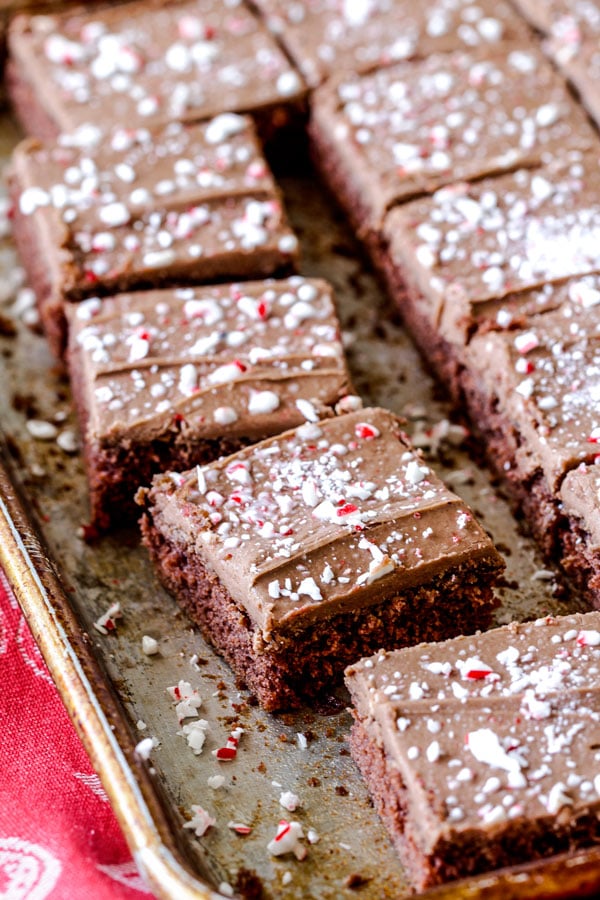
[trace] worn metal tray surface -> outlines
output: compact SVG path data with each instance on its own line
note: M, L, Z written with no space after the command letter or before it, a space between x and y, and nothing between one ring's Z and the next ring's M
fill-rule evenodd
M345 745L350 719L343 694L332 708L270 717L257 708L155 580L135 531L112 535L90 545L83 540L81 527L87 516L85 483L79 456L70 445L75 427L66 380L31 326L34 318L7 235L0 247L0 419L6 437L5 464L0 469L0 555L67 706L99 772L141 870L159 897L210 897L211 890L236 891L243 896L337 898L397 898L409 894L403 873ZM507 557L508 568L497 622L577 609L577 601L565 599L529 541L520 535L507 507L490 482L456 444L457 428L449 427L447 407L435 397L432 382L361 257L347 229L313 177L282 180L290 213L303 243L305 273L328 277L336 286L349 361L356 385L366 402L384 405L408 419L407 429L431 457L439 472L473 507ZM512 873L496 874L433 892L442 897L537 897L582 892L600 884L600 854L593 851ZM194 755L183 735L167 687L188 680L203 699L197 714L209 723L202 754ZM266 848L281 817L297 819L314 840L304 860L271 857ZM184 826L194 805L201 805L217 822L201 839ZM114 633L100 635L92 623L118 600L124 613ZM237 725L244 729L236 759L222 764L213 755ZM0 149L4 161L16 136L8 121L0 124ZM302 805L292 814L279 806L281 791L297 793ZM152 657L142 653L142 635L156 638L160 651ZM147 736L155 739L148 760L135 753L136 745ZM43 441L31 420L54 424ZM252 832L242 837L228 823L249 824ZM223 787L209 787L208 778L224 775Z

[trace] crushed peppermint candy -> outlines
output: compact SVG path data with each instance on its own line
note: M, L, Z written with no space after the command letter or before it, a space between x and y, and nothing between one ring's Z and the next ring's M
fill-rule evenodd
M242 836L246 836L252 832L252 827L246 824L238 822L230 821L227 823L227 827L231 830Z
M122 614L121 607L119 602L116 602L110 606L107 611L94 622L95 629L101 634L106 635L116 630L116 621L122 618Z
M293 812L302 805L299 796L290 791L285 791L281 793L279 800L280 805L289 812Z
M38 419L28 419L26 423L27 430L34 439L40 441L51 441L56 439L59 433L57 427L50 422Z
M202 705L202 700L197 690L191 686L189 682L182 680L175 686L168 687L167 691L174 702L179 724L186 718L197 716L197 711Z
M143 635L142 640L142 651L145 655L149 656L156 655L159 651L159 646L158 641L154 638L148 635Z
M237 751L241 735L244 733L244 729L238 727L232 731L226 742L225 746L213 751L213 755L220 761L233 761L237 756Z
M302 826L297 822L283 819L279 821L275 837L268 843L267 848L268 852L274 856L280 856L290 852L294 854L299 861L306 857L306 849L300 842L304 837Z
M208 829L216 825L216 820L207 813L201 805L191 805L192 818L188 822L184 823L184 828L193 830L196 837L202 837Z
M200 755L203 749L206 740L206 736L209 729L209 722L203 719L197 719L190 723L187 723L182 726L181 730L176 733L179 735L185 737L188 745L195 755Z

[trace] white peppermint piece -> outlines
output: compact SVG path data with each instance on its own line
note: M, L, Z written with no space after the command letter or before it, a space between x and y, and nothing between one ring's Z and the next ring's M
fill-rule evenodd
M548 127L556 123L560 117L561 112L559 106L555 103L547 103L541 105L536 112L535 117L537 124L541 127Z
M141 740L135 747L134 752L139 758L144 760L148 760L149 756L155 745L153 737L149 737Z
M231 137L244 131L247 126L246 121L243 117L234 113L223 113L212 120L207 126L205 130L205 140L210 144L217 144L222 142Z
M415 485L420 483L430 474L430 470L426 466L420 465L417 460L413 459L408 464L406 468L406 478L411 484Z
M222 308L216 300L212 299L188 299L184 305L184 314L186 318L193 319L201 319L203 324L209 327L222 320L224 315Z
M275 411L280 406L280 398L275 392L267 390L265 391L252 391L248 405L248 412L253 415L268 414Z
M394 561L389 556L383 556L381 560L373 559L370 564L365 583L370 584L380 579L394 571L395 567Z
M212 790L217 790L225 785L226 780L224 776L220 775L215 775L207 777L207 784Z
M308 422L314 423L319 421L319 416L313 404L308 400L300 398L296 402L296 407Z
M530 689L525 692L522 703L522 709L527 718L538 720L549 718L552 714L552 706L549 701L543 700L536 696L534 691Z
M293 71L282 72L278 78L276 84L277 91L281 96L288 97L297 93L302 89L302 84L299 76Z
M191 363L188 363L183 365L180 371L179 382L178 387L180 392L185 396L190 396L198 389L198 374L195 366Z
M315 601L319 601L323 599L321 592L316 583L313 577L308 577L303 579L297 589L298 595L306 595Z
M310 507L314 507L318 504L320 496L315 481L308 477L302 484L301 492L302 494L302 498L305 504Z
M238 420L238 416L235 410L231 407L222 406L215 409L213 416L214 420L217 424L224 425L232 424Z
M584 308L589 308L600 304L600 290L593 288L584 282L576 282L569 287L569 298L574 302L578 303Z
M32 186L24 190L21 194L19 200L19 206L20 212L24 215L31 215L36 209L50 205L51 199L49 193L38 187Z
M204 746L209 725L208 721L203 719L199 719L182 726L181 730L176 733L179 735L185 737L188 745L195 755L200 755Z
M267 849L270 854L274 856L280 856L292 851L296 855L301 852L301 846L299 842L304 836L302 826L296 821L288 822L282 820L279 824L276 835L267 845Z
M441 754L441 750L440 745L438 741L433 741L427 746L426 754L427 760L431 763L435 762L439 760Z
M467 738L467 745L469 750L478 761L508 772L512 772L521 768L521 762L517 756L511 756L504 750L496 733L487 727L468 733Z
M207 488L207 484L205 475L201 465L196 465L197 484L198 490L202 495L206 494Z
M193 688L190 683L181 679L178 684L167 688L169 694L176 704L176 713L179 721L197 715L197 710L202 706L202 700L197 690Z
M58 430L56 426L51 423L44 420L36 419L29 419L26 423L27 430L35 440L44 441L50 441L55 439L58 434Z
M294 793L290 791L285 791L281 793L279 800L280 805L289 812L293 812L302 805L298 796Z
M191 805L191 811L193 815L191 820L185 823L183 827L187 829L192 829L197 837L202 837L210 827L216 825L216 820L212 817L199 805Z
M209 375L207 380L212 384L222 384L232 382L238 379L242 376L244 369L234 362L225 364L217 368Z
M157 268L163 266L167 266L174 262L176 258L176 254L174 250L170 249L160 249L162 250L150 251L145 254L143 258L143 264L149 268Z
M100 208L98 215L101 221L108 226L115 227L122 225L128 222L130 218L130 214L126 206L122 202L116 201Z
M142 640L142 651L145 655L149 656L157 654L159 649L158 641L154 638L148 635L143 635Z
M600 646L600 632L596 630L586 630L584 629L579 631L577 638L577 643L582 646Z
M567 793L565 784L562 782L556 782L550 790L545 804L548 811L552 814L556 814L559 810L565 806L569 806L573 805L573 800Z

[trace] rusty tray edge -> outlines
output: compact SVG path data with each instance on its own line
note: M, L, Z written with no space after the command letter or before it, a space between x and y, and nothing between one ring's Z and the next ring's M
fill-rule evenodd
M82 633L53 564L24 508L17 480L10 470L3 438L0 433L0 563L49 669L63 703L102 782L136 863L148 885L158 898L176 898L183 900L208 900L221 896L191 872L175 842L155 786L145 765L135 759L135 743L128 730L125 716L108 685L103 684L105 677Z

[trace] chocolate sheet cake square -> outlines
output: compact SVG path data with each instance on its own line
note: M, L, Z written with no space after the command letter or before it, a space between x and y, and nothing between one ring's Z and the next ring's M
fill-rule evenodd
M135 490L159 471L190 468L297 425L333 414L334 405L357 402L358 398L345 396L351 391L331 289L324 281L295 277L288 280L241 283L221 286L144 292L85 302L70 307L69 368L82 431L90 494L92 523L98 530L133 517Z
M274 127L288 122L290 107L299 106L306 91L301 78L264 25L240 0L154 0L48 15L21 15L12 22L9 34L8 88L15 111L27 134L43 139L53 139L61 132L73 132L84 126L106 131L114 123L134 128L163 126L172 121L198 121L225 112L258 112Z
M342 71L367 71L402 60L463 48L470 49L479 46L489 49L515 38L528 38L528 28L505 2L462 0L440 0L421 6L409 0L299 0L252 0L273 32L277 35L311 87L318 85L327 77Z
M587 613L511 625L479 635L387 653L382 652L347 669L346 678L356 709L351 741L352 753L366 780L376 806L417 889L599 843L600 802L600 614Z
M325 179L363 237L380 229L385 212L391 207L423 193L431 193L445 184L474 180L490 174L547 162L574 149L592 149L598 138L564 83L534 45L508 45L502 53L456 52L400 64L365 75L346 75L318 89L312 98L310 128L312 152Z
M600 426L600 410L596 385L599 373L598 310L600 258L599 167L595 154L576 155L568 162L442 189L431 198L416 201L391 211L384 224L390 250L380 255L391 287L421 349L449 388L454 401L469 412L472 427L493 468L501 476L517 508L524 513L532 531L549 560L573 556L574 536L561 508L560 484L569 470L596 457L596 431ZM582 567L577 583L594 605L600 604L600 595L586 579L590 552L599 564L595 551L579 539Z
M144 508L141 532L162 580L267 711L296 706L331 690L347 664L382 646L392 647L473 630L488 624L495 602L491 585L503 564L492 543L463 502L450 492L406 441L393 414L380 409L364 409L319 422L311 422L193 472L161 475L137 497Z
M15 209L13 226L18 248L38 301L42 322L54 351L61 354L65 341L64 303L128 290L284 274L295 268L297 241L287 224L280 196L258 143L250 118L226 113L204 124L185 126L175 123L157 132L123 125L105 140L81 146L66 138L45 146L29 140L18 146L13 156L10 183Z
M553 164L480 180L474 184L459 183L440 189L432 197L416 200L391 210L385 220L377 259L419 346L447 381L454 397L457 363L462 361L461 347L467 335L455 331L455 321L481 304L570 278L600 271L600 158L594 153L572 152ZM440 323L448 321L455 344L440 342Z

